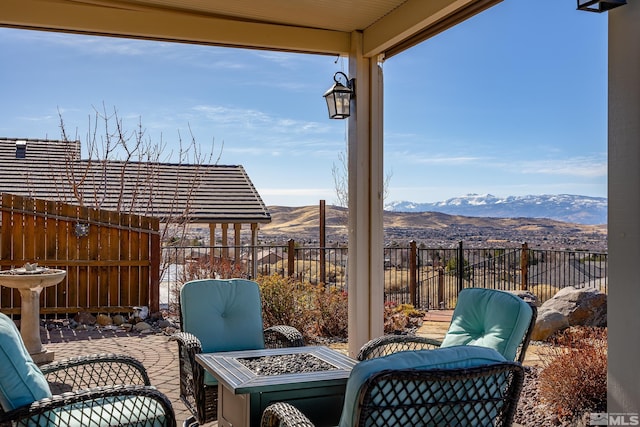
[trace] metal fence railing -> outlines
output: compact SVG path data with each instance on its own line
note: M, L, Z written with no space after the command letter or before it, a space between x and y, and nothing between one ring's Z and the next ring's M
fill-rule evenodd
M552 296L560 289L567 286L595 287L607 293L607 253L576 250L559 250L531 249L525 244L517 248L465 248L462 242L451 248L419 248L412 241L409 247L388 247L384 249L384 278L385 302L407 303L421 309L448 309L454 307L460 290L466 287L480 287L507 290L529 290L543 302ZM170 246L163 248L163 267L161 283L161 303L169 305L177 302L177 290L184 281L212 276L256 278L261 275L275 274L290 277L297 281L319 284L344 290L348 287L347 271L348 251L346 247L319 247L299 246L291 239L286 246L199 247L182 247ZM237 260L235 254L240 254Z

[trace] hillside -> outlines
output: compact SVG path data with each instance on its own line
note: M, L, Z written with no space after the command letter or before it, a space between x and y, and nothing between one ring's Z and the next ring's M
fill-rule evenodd
M462 240L467 247L497 247L514 246L526 242L532 247L606 250L607 225L585 225L538 218L503 218L473 217L430 212L384 212L385 241L389 244L394 243L405 244L411 240L424 244L428 247L449 247ZM319 238L319 206L292 207L268 206L273 222L261 226L259 235L262 241L283 242L291 238L298 241L317 242ZM347 231L346 227L347 213L345 209L333 206L326 206L326 233L327 245L347 242Z
M595 225L596 224L607 224L607 210L608 202L606 198L566 194L550 194L517 196L497 197L490 194L467 194L467 195L448 199L443 201L432 203L420 203L405 201L390 202L385 206L385 210L399 212L439 212L451 215L460 215L478 217L509 218L519 217L536 218L546 218L564 222Z

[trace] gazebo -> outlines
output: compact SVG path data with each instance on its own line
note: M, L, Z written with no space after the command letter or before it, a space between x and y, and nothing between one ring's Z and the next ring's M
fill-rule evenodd
M348 129L349 187L349 351L353 356L368 339L382 334L383 224L382 220L383 170L383 79L382 62L496 4L500 0L388 0L300 1L293 3L283 0L3 0L0 4L0 25L17 28L148 39L222 46L345 56L349 58L349 77L357 80ZM630 1L627 5L611 10L600 18L609 20L609 161L609 252L610 256L609 333L608 411L613 412L638 412L640 399L640 371L636 367L640 346L640 316L637 309L640 293L635 265L640 257L640 183L640 119L640 2Z

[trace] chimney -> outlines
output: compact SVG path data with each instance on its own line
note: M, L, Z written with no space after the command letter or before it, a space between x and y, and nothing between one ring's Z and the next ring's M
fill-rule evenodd
M17 140L16 143L16 159L22 159L26 158L26 145L27 141L25 140Z

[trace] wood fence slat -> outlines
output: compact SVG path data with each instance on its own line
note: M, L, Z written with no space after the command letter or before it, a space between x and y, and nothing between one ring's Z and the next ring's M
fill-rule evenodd
M107 249L108 260L121 260L120 251L120 219L116 212L109 212L108 220L110 224L118 225L118 228L110 228L109 241ZM118 265L110 267L108 272L109 282L109 305L123 305L120 296L120 266Z

